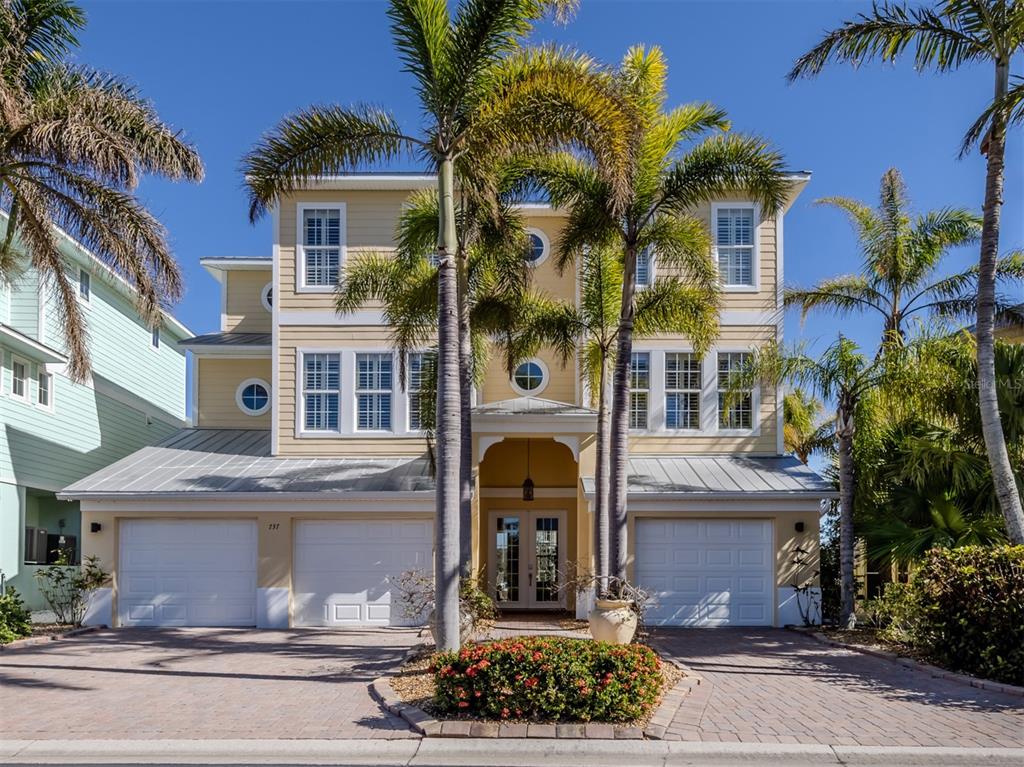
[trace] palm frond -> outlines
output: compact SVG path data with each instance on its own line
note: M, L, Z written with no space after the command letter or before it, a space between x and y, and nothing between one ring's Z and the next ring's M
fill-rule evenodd
M993 101L972 124L966 133L962 141L960 153L961 158L965 157L976 143L990 130L996 115L1002 115L1006 127L1024 124L1024 77L1015 76L1011 78L1013 83L1004 96Z
M661 213L655 215L641 232L637 242L637 249L652 248L660 267L664 267L690 284L706 292L713 302L717 302L717 297L720 290L720 279L716 265L711 255L711 236L704 221L692 215Z
M804 289L793 287L786 287L784 293L784 303L785 307L800 306L802 320L814 309L824 309L838 314L874 310L886 315L889 309L886 299L863 277L855 275L846 275L825 280L812 288Z
M435 115L449 113L453 95L461 86L455 81L452 71L452 26L446 0L389 0L387 14L391 22L390 26L393 40L404 70L414 77L421 102L428 111Z
M711 292L670 277L662 277L643 290L638 292L635 310L635 332L638 337L648 337L660 334L686 334L698 356L704 354L718 334L719 300L717 291Z

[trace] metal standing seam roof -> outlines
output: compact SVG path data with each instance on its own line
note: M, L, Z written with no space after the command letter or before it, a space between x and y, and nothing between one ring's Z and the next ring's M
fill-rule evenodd
M272 346L272 333L264 333L215 332L184 339L178 342L180 346Z
M634 456L629 459L627 470L627 491L630 496L690 495L743 496L812 495L816 497L828 497L836 494L832 485L793 456L764 457L724 456ZM595 481L591 476L583 480L585 493L591 496L595 491Z
M70 485L58 494L63 499L120 496L176 497L185 494L225 493L240 494L281 493L324 496L393 493L433 493L434 484L428 457L362 458L283 458L270 456L270 432L265 430L219 429L182 429L157 445L144 448L109 466Z

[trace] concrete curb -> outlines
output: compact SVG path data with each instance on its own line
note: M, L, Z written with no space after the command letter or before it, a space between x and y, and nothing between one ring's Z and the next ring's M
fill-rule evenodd
M4 645L0 645L0 651L8 651L47 644L53 641L57 641L94 632L108 628L105 626L90 626L76 628L60 633L26 638L13 641Z
M666 653L659 652L662 660L675 666L684 674L672 689L666 692L645 728L625 726L608 723L570 723L548 724L493 722L458 720L437 720L421 708L403 702L394 690L389 676L378 677L369 686L370 695L388 712L403 719L413 731L425 737L501 739L616 740L661 740L685 699L703 680ZM415 654L410 652L406 660Z
M669 764L734 765L738 763L869 765L1020 765L1024 759L1024 749L888 748L831 747L822 745L801 745L635 741L628 743L613 741L517 740L470 739L390 740L370 739L326 740L110 740L56 741L52 740L0 741L0 763L155 763L194 764L320 763L374 765L471 765L478 767L514 764L518 767L553 767L578 764L641 767Z
M846 649L894 662L904 667L925 673L934 678L944 679L991 692L996 692L1024 698L1024 687L992 681L954 672L882 649L840 641L817 631L791 626L786 628L812 638L821 643L838 648Z

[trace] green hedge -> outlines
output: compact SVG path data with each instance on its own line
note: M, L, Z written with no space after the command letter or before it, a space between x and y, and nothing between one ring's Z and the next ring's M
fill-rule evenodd
M9 586L5 594L0 594L0 644L5 644L31 634L31 614L14 588Z
M620 722L636 720L646 715L659 696L663 682L660 660L651 648L641 645L615 645L590 640L558 637L518 637L513 639L466 645L459 652L435 654L431 666L436 686L435 704L441 713L469 715L487 719L524 719L532 721Z
M1024 546L971 546L954 549L935 549L929 552L915 576L919 613L914 632L915 642L939 662L949 668L965 671L986 678L1024 686Z

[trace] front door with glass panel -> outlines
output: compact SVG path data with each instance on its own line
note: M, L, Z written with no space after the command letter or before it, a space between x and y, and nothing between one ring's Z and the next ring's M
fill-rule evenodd
M564 608L566 595L559 585L565 571L567 538L565 511L494 511L490 516L489 585L499 608L522 608L527 609Z

